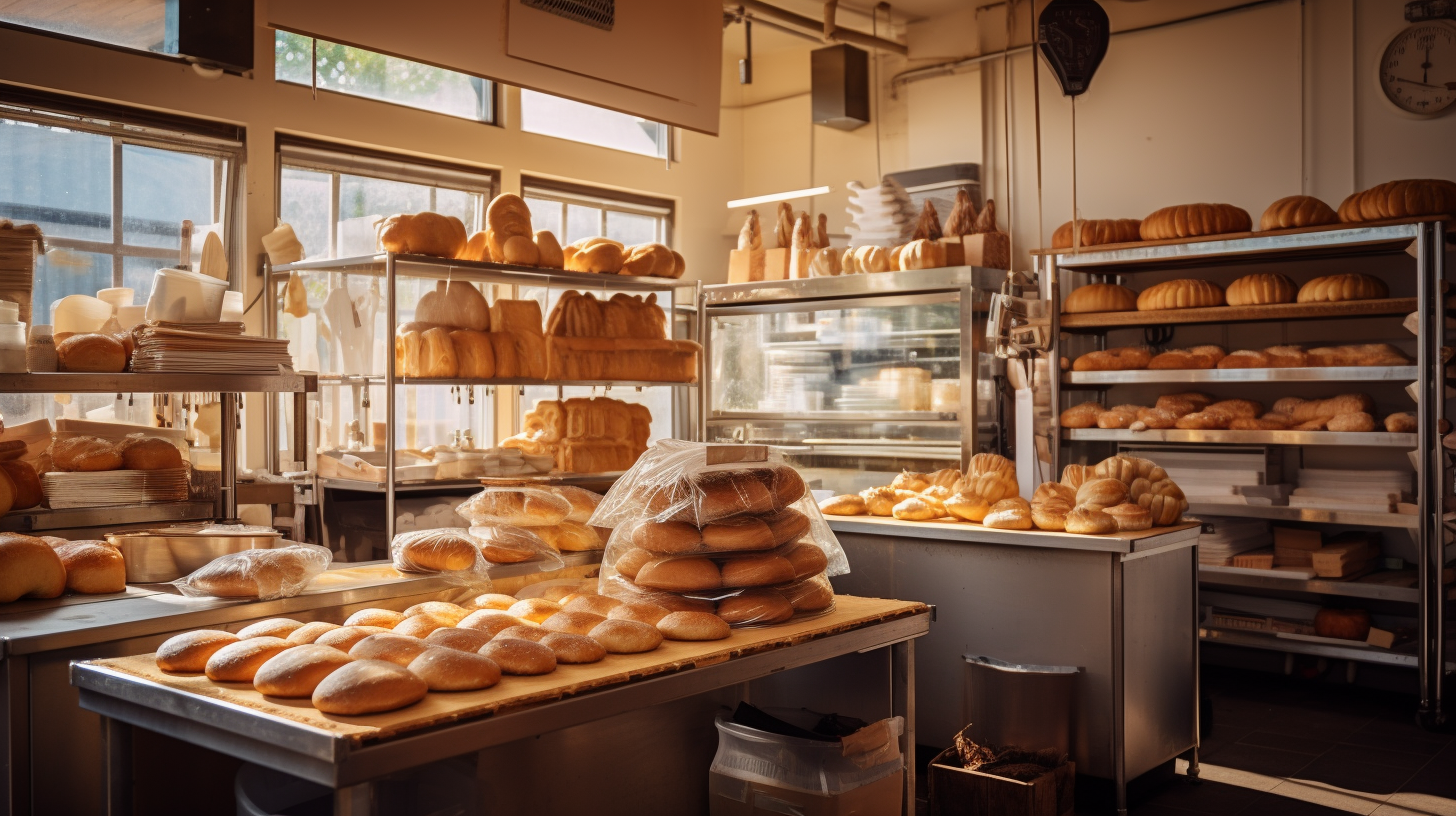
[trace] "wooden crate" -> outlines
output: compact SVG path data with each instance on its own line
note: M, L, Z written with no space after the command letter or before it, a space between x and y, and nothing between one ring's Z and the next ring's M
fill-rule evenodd
M1075 766L1070 761L1030 782L1022 782L956 767L960 763L952 747L942 752L928 766L929 813L933 816L1062 816L1073 813Z

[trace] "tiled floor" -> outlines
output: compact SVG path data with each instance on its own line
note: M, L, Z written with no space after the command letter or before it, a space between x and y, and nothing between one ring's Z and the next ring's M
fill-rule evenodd
M1384 816L1456 816L1456 736L1424 732L1415 723L1416 699L1353 686L1314 683L1275 675L1204 666L1203 684L1213 703L1212 729L1203 742L1201 784L1191 784L1181 776L1170 786L1131 810L1132 816L1187 816L1206 813L1222 816L1333 816L1350 813Z

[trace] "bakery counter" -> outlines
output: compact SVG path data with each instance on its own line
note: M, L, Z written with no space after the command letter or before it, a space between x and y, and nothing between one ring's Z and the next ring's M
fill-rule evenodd
M1078 791L1110 805L1125 795L1127 782L1166 765L1196 745L1197 655L1197 524L1102 536L990 529L965 522L912 522L878 517L827 517L855 570L832 580L837 593L916 600L936 606L937 626L916 645L919 742L945 748L967 720L962 707L966 655L980 655L1019 664L1079 667L1071 753L1079 771Z
M382 714L346 717L323 714L306 704L266 697L244 684L214 684L199 676L169 675L158 670L151 654L79 662L70 671L84 708L106 719L108 801L115 806L132 802L145 776L131 773L131 741L140 730L162 734L335 790L334 813L368 813L377 801L370 788L378 778L455 757L478 754L478 783L488 791L492 812L699 812L707 798L707 764L718 741L711 722L719 705L752 697L762 705L787 678L819 672L820 702L832 706L842 687L862 684L878 691L879 716L902 715L907 723L901 750L914 746L913 641L930 631L930 610L920 603L841 596L830 613L777 626L735 629L727 640L700 642L667 641L652 652L612 656L591 665L562 665L547 675L508 678L487 690L430 694L420 703ZM845 672L835 661L881 660L879 671ZM913 814L913 763L906 763L905 796ZM613 761L613 752L627 752L631 760Z

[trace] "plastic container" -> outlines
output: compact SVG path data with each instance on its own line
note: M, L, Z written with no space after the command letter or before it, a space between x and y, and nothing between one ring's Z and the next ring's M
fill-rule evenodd
M1064 753L1070 751L1072 712L1079 669L1075 667L1019 664L982 656L964 655L965 663L963 720L971 724L967 735L981 745L1012 745L1034 750L1055 748Z
M116 287L98 290L96 297L112 306L114 311L118 310L123 307L131 306L134 302L134 290L129 287Z
M30 328L26 352L27 368L30 372L55 372L58 367L58 359L51 325L35 325Z
M238 291L226 291L223 297L223 305L220 320L224 322L242 322L244 313L243 293Z
M145 321L146 305L125 305L117 308L116 319L123 331L128 331Z
M228 282L190 271L165 268L155 272L152 290L146 306L145 317L148 321L186 322L203 323L219 321L222 313L224 297L228 287Z
M904 757L898 754L892 760L862 769L843 754L843 746L839 740L811 740L777 735L737 724L719 714L715 721L719 736L719 746L710 769L714 773L741 780L825 795L837 795L874 782L903 769ZM793 722L797 713L771 708L770 713ZM903 718L892 720L896 740L903 732Z
M55 335L63 335L98 332L112 315L113 310L111 305L97 298L83 295L70 295L58 301L54 306L52 323Z

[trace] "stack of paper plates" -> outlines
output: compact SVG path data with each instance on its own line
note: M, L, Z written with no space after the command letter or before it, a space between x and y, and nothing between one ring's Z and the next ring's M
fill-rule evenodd
M125 470L94 472L53 472L42 475L43 489L49 505L52 509L135 504L164 503L185 501L188 497L188 472L186 468L161 470Z

